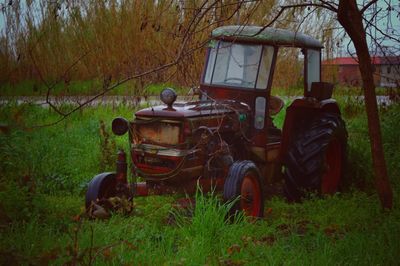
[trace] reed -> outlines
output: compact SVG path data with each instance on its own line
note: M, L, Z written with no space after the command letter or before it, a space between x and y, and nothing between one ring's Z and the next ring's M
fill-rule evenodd
M167 64L177 62L169 67L137 79L132 84L133 94L145 94L146 84L170 82L185 87L197 86L204 61L204 49L211 30L218 26L230 24L267 24L273 16L278 1L240 1L234 0L202 1L194 0L188 1L170 0L148 1L135 0L129 1L112 0L106 1L33 1L11 1L2 5L5 27L0 38L0 85L15 85L27 80L34 81L31 90L44 85L49 88L53 84L62 84L67 92L70 85L75 81L100 80L99 92L113 82L151 70ZM307 10L301 10L285 15L272 26L297 30L296 23ZM277 72L277 77L286 87L288 72ZM303 24L301 31L315 33L315 27ZM331 22L324 17L317 15L325 25ZM280 57L287 58L284 52ZM292 73L298 73L293 69Z

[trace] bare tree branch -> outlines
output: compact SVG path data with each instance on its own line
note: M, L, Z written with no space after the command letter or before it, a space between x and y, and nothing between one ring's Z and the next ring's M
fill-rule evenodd
M280 6L280 8L277 14L265 25L257 32L252 36L256 36L258 35L264 30L274 24L281 16L286 10L293 9L309 7L323 8L335 12L337 12L337 8L336 8L330 4L329 4L325 1L321 1L321 4L313 3L312 2L301 4L297 4Z
M374 4L379 0L373 0L369 2L364 6L362 8L360 11L361 15L362 14L372 5Z

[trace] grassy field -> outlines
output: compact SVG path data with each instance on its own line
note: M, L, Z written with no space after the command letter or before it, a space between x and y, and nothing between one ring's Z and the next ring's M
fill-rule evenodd
M341 105L349 133L349 164L345 177L352 180L351 186L347 192L322 199L313 197L300 204L289 204L281 197L275 196L266 203L266 218L255 222L239 216L234 222L226 222L225 217L228 206L221 204L218 195L197 195L197 204L190 217L172 208L172 204L178 196L154 196L135 200L135 211L129 216L117 214L106 220L88 220L83 216L84 194L87 183L94 175L100 172L113 170L116 148L127 146L126 137L115 137L110 130L111 121L116 115L132 119L134 108L125 105L88 108L74 114L66 120L54 126L31 130L30 126L54 121L58 116L48 109L35 106L9 104L0 108L0 124L12 126L8 132L0 133L0 261L2 265L24 264L43 265L49 264L116 265L274 265L393 265L397 264L400 252L399 159L400 139L398 133L400 129L400 105L393 105L380 109L383 120L383 135L389 171L395 194L394 208L391 212L381 210L373 185L366 119L362 106L349 98L342 98ZM278 124L282 123L283 113L275 119Z
M94 80L71 81L67 84L63 82L56 83L52 86L51 93L52 96L70 96L95 95L101 92L103 87L102 81L94 79ZM169 83L151 84L140 89L138 85L133 80L120 85L111 91L106 95L125 95L129 96L144 95L158 95L164 87L171 87L175 89L179 95L186 95L189 91L190 88L180 87ZM6 97L11 96L41 96L46 95L48 88L42 83L31 80L27 80L16 84L6 83L0 84L0 96ZM359 87L355 87L335 86L334 97L357 96L363 95L362 89ZM272 94L275 95L298 96L303 94L303 88L293 87L285 88L273 87ZM377 88L376 91L377 95L388 95L395 94L399 95L399 89L381 88Z
M51 96L71 96L94 95L102 92L103 85L102 81L93 79L95 80L72 81L67 84L62 82L51 84ZM155 84L151 84L140 89L137 83L133 80L120 85L108 93L106 95L125 95L129 96L142 95L158 95L164 87L171 87L175 89L179 95L186 95L189 89L181 88L168 83ZM31 80L27 80L16 84L6 83L0 84L0 96L41 96L46 95L48 88L44 84Z

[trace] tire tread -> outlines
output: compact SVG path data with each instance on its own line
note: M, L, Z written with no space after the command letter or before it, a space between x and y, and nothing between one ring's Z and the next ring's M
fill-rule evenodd
M299 200L303 195L304 190L315 190L319 191L324 170L325 152L330 141L334 138L338 138L342 146L342 176L346 152L347 140L347 133L344 122L339 115L331 113L322 113L308 125L301 129L299 134L290 146L284 159L285 169L284 173L285 183L285 190L289 200Z

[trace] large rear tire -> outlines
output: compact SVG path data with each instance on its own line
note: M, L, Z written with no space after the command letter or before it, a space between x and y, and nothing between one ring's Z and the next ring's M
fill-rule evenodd
M264 188L261 176L257 167L253 162L245 160L246 161L240 161L234 162L231 166L226 180L224 186L223 197L225 202L234 202L230 212L231 216L240 211L244 211L245 215L256 217L263 217L264 211Z
M290 146L285 157L285 189L288 199L292 201L297 201L304 196L306 191L312 191L321 194L333 194L339 190L343 181L343 172L346 161L347 133L344 122L339 115L332 113L322 113L302 129Z

